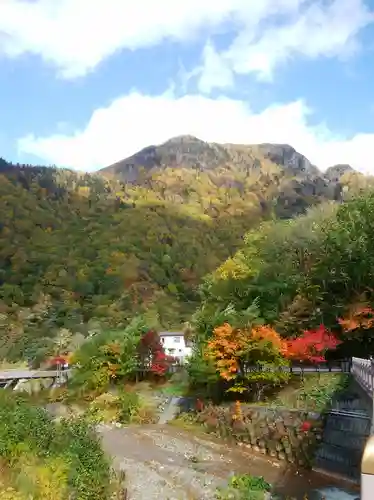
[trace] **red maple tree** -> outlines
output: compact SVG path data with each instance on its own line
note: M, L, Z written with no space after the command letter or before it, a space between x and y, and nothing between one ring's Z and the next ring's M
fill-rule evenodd
M166 355L164 352L158 351L155 354L153 360L152 358L151 369L152 373L156 375L161 376L165 375L170 366L175 360L172 356Z
M284 350L284 354L288 359L297 361L317 363L326 362L325 355L326 351L335 349L341 343L324 325L320 325L317 329L304 331L301 336L285 342Z
M154 330L150 330L141 337L139 344L138 350L141 366L144 368L149 368L152 373L159 376L163 376L173 362L174 358L165 354L163 346L160 340L159 334Z

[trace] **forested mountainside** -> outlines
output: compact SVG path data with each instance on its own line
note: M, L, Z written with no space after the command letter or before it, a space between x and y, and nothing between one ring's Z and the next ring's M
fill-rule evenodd
M22 355L32 358L45 355L63 338L86 334L98 328L123 326L136 312L144 312L151 326L175 329L188 319L199 303L197 288L204 276L218 267L241 247L245 233L256 228L261 221L290 218L323 201L338 200L364 187L373 181L353 171L333 171L331 177L322 174L290 146L265 145L243 146L208 144L191 137L177 137L160 146L147 148L130 158L92 175L51 167L16 165L0 159L0 358L14 359Z
M153 185L164 180L164 174L174 170L191 184L196 185L196 181L205 188L210 187L210 195L215 193L218 198L231 189L237 190L240 195L249 190L257 196L259 200L274 200L276 216L287 217L304 211L305 207L318 201L323 197L327 199L339 199L341 195L339 182L325 177L305 157L294 150L291 146L266 144L256 145L240 145L207 143L191 136L183 136L174 138L159 146L150 146L130 157L100 171L105 177L120 179L127 182Z
M306 208L324 200L333 200L340 201L374 184L374 178L363 175L348 165L336 165L329 168L324 174L304 156L288 145L272 144L243 145L208 143L191 136L178 136L158 146L149 146L130 157L100 170L100 174L109 179L119 180L128 184L145 186L152 191L172 191L176 202L185 203L192 199L186 194L201 193L209 204L203 209L213 211L224 208L229 215L239 207L248 207L248 203L265 204L276 218L289 218L305 212Z

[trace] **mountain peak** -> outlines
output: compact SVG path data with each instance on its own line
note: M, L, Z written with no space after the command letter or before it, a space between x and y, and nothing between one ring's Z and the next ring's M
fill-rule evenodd
M328 168L325 173L325 177L331 181L338 182L343 175L349 172L355 172L355 170L348 164L337 164Z
M150 171L156 168L170 167L175 168L191 168L203 171L211 171L217 168L232 169L248 172L259 167L266 169L263 159L267 159L274 164L274 168L286 172L290 175L299 178L314 178L322 175L316 167L305 157L288 144L276 144L266 143L255 145L241 145L212 143L206 142L192 135L178 135L159 145L152 145L144 148L130 157L101 170L102 175L115 176L127 182L137 182L140 167Z
M162 146L170 144L179 144L195 142L196 143L207 144L206 142L200 139L195 136L186 134L188 135L181 135L173 137L169 139L162 144Z
M129 182L135 182L137 176L136 169L142 167L148 170L159 167L197 167L205 169L214 167L217 162L215 159L217 153L214 146L192 135L180 135L174 137L159 145L154 145L144 148L130 157L116 163L101 170L104 175L117 176ZM220 157L219 162L222 162Z

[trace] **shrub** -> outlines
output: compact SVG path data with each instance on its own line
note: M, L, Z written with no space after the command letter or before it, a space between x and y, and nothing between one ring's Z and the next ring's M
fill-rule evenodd
M102 500L108 498L110 493L110 465L92 428L82 419L75 420L63 420L57 429L57 435L56 444L59 444L55 451L60 452L70 466L69 471L69 486L75 493L76 500Z
M139 395L135 392L122 390L120 393L118 401L119 411L119 421L123 423L131 423L138 412L140 407L140 400Z
M262 476L252 476L248 474L240 475L231 477L228 487L217 492L216 498L219 500L227 500L231 499L240 500L264 500L264 493L271 491L271 486Z
M110 393L103 393L92 401L89 406L88 411L88 416L90 421L99 422L111 422L119 420L119 397Z
M6 491L15 491L14 499L55 500L70 498L77 500L109 500L111 492L110 466L92 429L83 419L75 420L63 420L56 424L46 411L33 405L24 397L3 391L0 395L0 455L3 460L3 472L2 476L6 477ZM7 498L4 494L0 498Z
M51 419L47 413L41 408L28 404L26 397L18 394L14 394L9 395L6 391L0 391L0 456L5 459L11 462L13 459L17 459L24 450L34 450L41 456L46 455L49 448L55 436L55 430Z

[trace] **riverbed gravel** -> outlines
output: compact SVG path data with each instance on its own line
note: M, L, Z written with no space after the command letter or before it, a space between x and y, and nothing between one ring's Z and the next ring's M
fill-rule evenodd
M340 484L318 474L290 469L287 464L263 455L257 454L243 446L231 445L217 438L177 427L169 424L157 424L124 426L117 423L96 425L96 430L101 439L104 450L112 458L114 469L125 472L128 493L127 500L215 500L218 487L226 485L231 475L245 473L263 477L270 483L277 486L277 490L286 498L303 499L306 491L312 500L356 500L358 495L339 488ZM58 405L49 405L48 409L56 419L69 413Z
M154 426L130 427L119 429L112 426L101 426L97 428L102 438L103 446L106 452L113 457L115 467L126 472L129 500L214 500L217 488L226 484L230 476L235 472L248 472L249 463L254 474L259 474L265 465L272 468L271 461L263 457L245 457L236 450L222 444L200 438L170 426ZM273 465L273 480L279 475L279 467Z
M339 488L336 482L317 474L292 470L288 468L285 462L279 462L266 456L247 451L242 447L232 446L212 437L196 435L188 431L169 425L157 425L119 427L111 426L98 426L98 432L101 437L104 449L113 459L115 469L125 471L128 491L128 500L215 500L218 487L226 485L231 475L245 473L264 477L270 483L277 486L284 498L294 498L302 500L306 492L315 500L336 500L339 493L339 500L356 500L358 495ZM315 490L322 488L323 494Z

